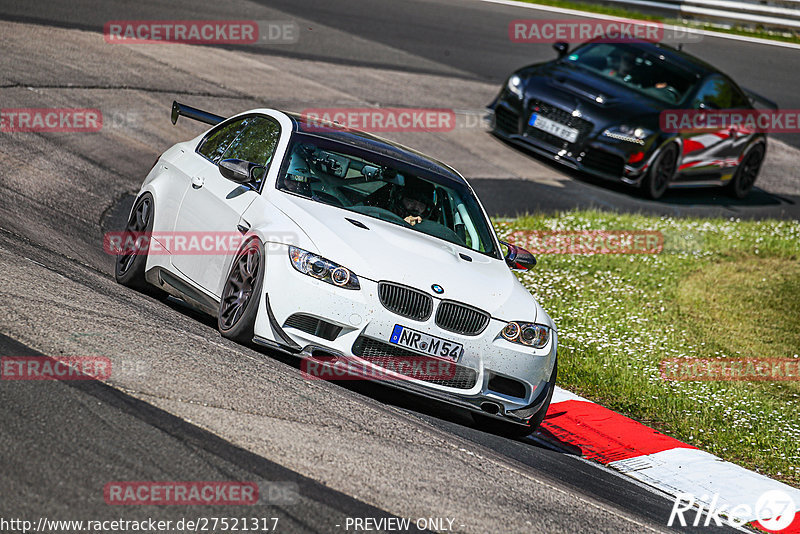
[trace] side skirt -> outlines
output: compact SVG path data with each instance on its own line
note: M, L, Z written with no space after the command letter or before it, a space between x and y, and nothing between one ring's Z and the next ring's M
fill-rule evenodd
M166 270L160 267L154 267L145 273L145 277L148 282L162 289L171 295L179 298L185 301L191 305L212 316L216 317L218 313L219 302L214 298L193 285L189 282Z

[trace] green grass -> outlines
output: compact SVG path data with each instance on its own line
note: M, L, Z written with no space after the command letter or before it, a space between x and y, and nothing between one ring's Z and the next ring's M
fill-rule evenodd
M624 8L607 6L599 4L566 0L516 0L524 3L544 5L608 15L618 17L642 20L656 21L672 25L752 37L794 43L800 43L800 36L793 32L788 31L784 32L767 30L760 28L751 28L743 26L735 26L729 27L700 21L677 19L644 13Z
M800 221L747 221L716 219L693 219L614 214L594 211L573 211L554 216L530 216L495 223L502 237L518 230L656 230L664 234L664 250L659 254L613 255L540 255L537 267L519 276L557 323L559 331L559 385L721 457L800 487L800 382L733 382L663 381L658 363L667 358L800 358Z

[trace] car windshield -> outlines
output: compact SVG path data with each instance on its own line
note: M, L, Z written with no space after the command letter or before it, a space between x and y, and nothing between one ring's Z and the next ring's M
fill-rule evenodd
M662 102L670 104L680 104L693 89L696 83L696 76L670 64L662 55L653 54L633 45L621 43L590 43L577 49L563 60L567 64L578 65L594 73L621 84Z
M316 201L408 228L497 258L496 249L489 225L474 195L466 185L392 159L339 144L330 144L317 138L302 138L291 145L276 185L278 189Z

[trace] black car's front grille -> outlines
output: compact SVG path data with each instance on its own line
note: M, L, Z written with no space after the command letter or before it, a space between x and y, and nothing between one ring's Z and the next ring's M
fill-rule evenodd
M338 326L308 315L302 314L293 314L284 322L284 327L294 328L307 333L330 341L336 339L341 332L342 328Z
M454 302L448 301L443 301L439 306L436 313L435 321L438 326L445 330L464 335L478 335L488 326L490 319L490 315L482 310Z
M428 295L420 291L404 286L387 282L380 282L378 285L378 293L381 304L387 309L401 316L420 321L426 321L431 315L433 307L433 299Z
M519 115L516 113L502 106L498 106L495 110L495 125L498 130L511 134L515 134L519 133Z
M475 386L477 379L477 372L473 369L448 361L417 354L394 345L362 336L359 336L353 346L353 354L375 365L408 377L434 384L459 389L470 389Z
M593 127L591 122L578 116L574 116L571 111L566 111L551 104L535 99L531 99L529 106L529 114L536 113L541 116L579 131L575 143L569 143L568 141L527 124L525 132L527 136L536 138L541 140L552 146L557 147L569 148L579 143L592 131Z
M593 170L608 175L618 177L622 177L625 163L623 158L605 151L596 149L589 149L580 162L589 170Z

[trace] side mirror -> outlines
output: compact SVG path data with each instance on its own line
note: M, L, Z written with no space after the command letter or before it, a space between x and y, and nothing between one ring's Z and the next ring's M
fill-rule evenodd
M266 170L265 166L251 162L238 159L226 159L219 162L219 170L222 176L231 181L242 184L250 183Z
M565 42L557 42L553 44L553 48L558 54L559 59L565 56L568 52L569 48L569 44Z
M526 270L536 266L536 260L532 253L518 246L502 241L500 243L508 248L508 252L505 257L505 260L508 266L513 270Z

